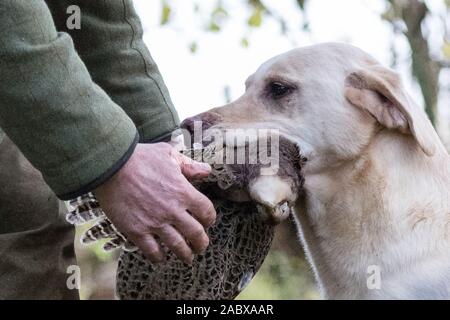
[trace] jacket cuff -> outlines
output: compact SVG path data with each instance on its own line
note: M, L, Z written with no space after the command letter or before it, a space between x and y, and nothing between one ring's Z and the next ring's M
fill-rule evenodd
M150 143L169 142L171 141L172 135L175 130L179 129L179 127L175 127L173 128L167 132L156 137L151 138L147 139L141 137L140 142L145 144Z
M123 155L122 157L103 173L99 176L85 185L78 189L67 193L61 194L57 194L57 197L63 200L70 200L92 191L104 183L117 173L125 164L130 158L139 142L139 135L137 132L132 143L128 149Z

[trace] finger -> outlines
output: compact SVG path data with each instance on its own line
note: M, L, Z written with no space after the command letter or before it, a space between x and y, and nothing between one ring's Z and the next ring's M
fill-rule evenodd
M209 238L203 226L192 216L187 212L183 215L178 217L174 224L177 229L188 241L192 249L195 253L200 254L205 251L209 244Z
M187 243L185 239L174 227L170 225L166 225L160 230L156 233L159 235L161 241L179 258L184 262L188 264L192 264L194 257L192 250Z
M154 263L159 263L163 261L164 257L163 252L160 246L155 239L153 235L149 234L145 234L135 240L134 242L136 245L149 260Z
M191 185L187 188L189 188L189 192L187 192L189 199L187 205L187 209L205 228L209 227L215 223L216 219L216 211L212 202L204 195L196 189Z
M196 161L180 153L177 153L177 159L179 163L181 170L183 174L188 180L193 179L198 179L207 177L211 171L211 166L206 163Z

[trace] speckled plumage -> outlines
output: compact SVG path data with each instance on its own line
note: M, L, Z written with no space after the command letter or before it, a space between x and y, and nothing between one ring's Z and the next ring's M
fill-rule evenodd
M195 186L211 199L217 212L216 224L207 230L210 240L210 244L205 253L195 257L192 267L183 263L162 244L163 249L166 253L166 262L159 264L153 264L144 257L141 252L116 229L104 214L94 196L90 194L72 201L71 205L75 208L67 215L67 220L77 225L93 218L98 219L97 223L81 237L82 243L86 244L105 238L111 239L104 245L104 250L124 249L120 255L117 273L117 296L122 299L234 299L254 276L262 264L269 250L274 234L274 224L260 214L260 204L250 197L248 186L261 175L259 164L219 164L212 161L216 151L213 146L203 150L203 160L212 164L212 172L208 178L194 182ZM300 155L298 148L285 140L280 140L280 147L278 175L290 186L292 194L297 195L304 183L300 171L304 160ZM193 157L199 153L184 152ZM292 195L287 195L287 199L293 200Z
M218 215L216 224L207 231L211 243L204 254L196 256L192 266L183 263L171 252L167 251L165 262L160 264L151 264L139 251L133 252L123 252L119 259L117 278L117 293L120 299L231 299L235 298L254 276L262 264L269 250L274 234L274 226L264 223L259 217L253 203L239 204L227 201L213 199Z

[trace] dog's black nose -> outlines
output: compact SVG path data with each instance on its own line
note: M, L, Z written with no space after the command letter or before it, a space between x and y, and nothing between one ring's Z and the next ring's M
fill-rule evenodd
M201 121L198 116L189 117L184 120L183 120L180 126L181 128L187 130L192 136L194 132L195 125L194 125L196 121Z
M192 135L193 135L195 130L200 130L204 131L206 130L218 122L219 118L220 117L216 114L209 112L206 112L187 118L182 122L180 126L181 128L186 130Z

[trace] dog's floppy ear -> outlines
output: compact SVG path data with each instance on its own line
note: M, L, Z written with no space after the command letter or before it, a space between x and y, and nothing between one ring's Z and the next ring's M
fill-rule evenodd
M400 78L397 73L378 64L352 72L346 79L345 95L350 103L367 111L382 125L390 129L395 129L407 134L412 134L420 147L428 156L432 156L436 150L436 140L434 128L423 110L418 106L412 102L402 85Z

